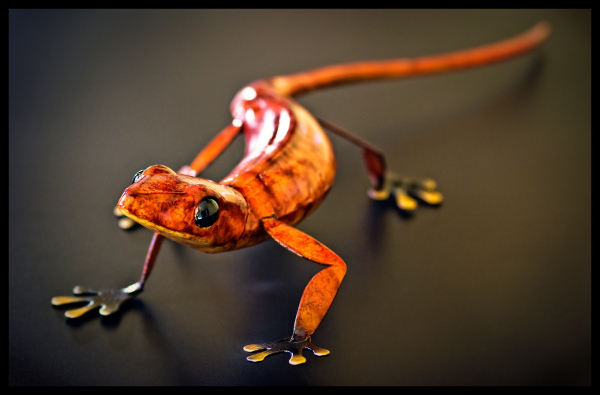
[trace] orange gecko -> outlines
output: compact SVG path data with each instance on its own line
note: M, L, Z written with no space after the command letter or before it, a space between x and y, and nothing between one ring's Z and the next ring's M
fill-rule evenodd
M117 311L123 302L142 292L153 267L164 237L206 253L217 253L251 246L271 238L292 252L325 267L312 278L302 294L291 336L277 342L244 346L245 352L262 351L248 357L248 361L259 362L271 354L284 351L291 354L290 364L303 364L302 348L308 348L320 356L330 354L327 350L314 346L311 337L330 308L346 272L346 265L340 257L320 242L293 227L317 208L332 187L336 170L336 160L324 128L350 140L361 148L372 186L369 196L377 201L394 197L400 210L414 210L419 200L435 206L443 200L433 180L412 180L396 178L387 172L383 154L375 147L337 126L317 119L292 98L300 94L332 85L367 80L410 77L475 67L509 59L536 49L548 38L551 29L548 23L540 22L526 32L508 39L476 48L421 58L365 62L330 66L306 72L253 82L239 91L231 103L232 123L219 133L191 163L176 172L163 165L153 165L135 174L132 184L122 194L117 207L123 215L155 232L139 282L122 289L97 290L76 286L72 292L77 296L62 296L51 299L54 305L83 302L88 305L65 312L68 318L76 318L98 307L101 315L108 315ZM245 154L241 162L219 183L197 177L230 143L239 133L245 136Z

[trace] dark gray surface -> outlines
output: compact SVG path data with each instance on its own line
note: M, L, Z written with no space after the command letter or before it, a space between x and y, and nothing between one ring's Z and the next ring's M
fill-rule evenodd
M314 385L578 385L591 383L591 11L163 11L13 11L9 11L9 385L177 385L309 384ZM369 185L358 148L332 135L339 166L336 183L322 206L298 227L345 258L349 270L333 306L312 340L332 353L321 359L308 354L306 365L289 366L285 355L272 356L257 365L246 361L242 345L288 337L302 289L319 267L291 254L272 241L247 249L210 256L166 241L145 293L114 317L65 322L63 311L50 306L51 296L68 295L74 285L105 287L128 285L138 279L151 234L146 228L127 233L119 230L110 210L137 170L159 162L175 169L187 163L230 119L228 104L238 89L252 80L336 63L426 55L488 43L523 31L544 18L554 25L554 35L538 54L481 69L434 77L353 85L318 92L299 99L313 114L343 126L384 149L393 170L436 178L447 201L439 209L419 208L413 219L402 218L392 206L372 204L365 193ZM240 159L243 149L241 139L205 173L206 178L220 180Z

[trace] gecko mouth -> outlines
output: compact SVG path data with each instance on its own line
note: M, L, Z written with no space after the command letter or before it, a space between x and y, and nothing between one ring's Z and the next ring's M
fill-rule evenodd
M171 229L157 224L139 217L124 208L119 206L120 211L126 216L136 222L145 227L170 239L188 246L195 248L209 246L210 242L197 236Z
M159 226L170 231L175 231L193 233L193 229L189 229L193 223L193 213L197 205L197 200L194 196L182 192L178 193L154 191L149 193L130 193L128 188L122 195L117 205L123 214L146 227L152 229L156 226Z

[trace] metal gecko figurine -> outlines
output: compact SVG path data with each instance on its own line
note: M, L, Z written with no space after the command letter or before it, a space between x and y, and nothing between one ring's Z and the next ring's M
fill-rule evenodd
M346 272L346 265L340 257L314 238L292 227L314 211L323 200L332 186L336 169L336 161L324 127L361 147L372 187L368 194L374 200L383 200L393 196L401 210L415 210L418 199L432 205L441 204L442 198L434 181L402 179L387 172L383 154L375 147L335 125L315 118L292 98L306 92L333 85L366 80L409 77L475 67L509 59L536 49L548 38L551 29L548 23L540 22L529 30L512 38L481 47L434 56L384 61L363 62L330 66L306 72L253 82L239 91L231 103L232 123L219 133L191 163L176 172L163 165L154 165L136 173L130 186L124 191L118 202L116 213L125 216L155 232L145 262L140 280L124 289L96 290L78 286L73 289L74 296L60 296L52 299L52 305L87 302L86 306L66 311L67 318L78 317L98 307L102 316L116 312L123 302L141 293L152 270L164 237L206 253L224 252L254 245L271 238L295 254L326 267L311 279L302 294L291 337L272 343L252 344L243 347L246 352L265 350L247 357L248 361L259 362L269 355L284 351L292 354L289 364L303 364L302 348L308 348L319 356L327 355L330 351L312 345L311 338L331 305ZM203 170L223 151L236 136L243 133L245 138L245 154L241 162L219 183L196 177ZM120 227L128 228L126 217Z

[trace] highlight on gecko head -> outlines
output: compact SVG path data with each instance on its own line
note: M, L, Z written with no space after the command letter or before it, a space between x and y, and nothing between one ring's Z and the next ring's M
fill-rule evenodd
M154 165L135 173L132 183L123 193L117 205L123 214L142 225L175 241L206 252L218 252L234 248L244 232L248 209L246 201L242 195L234 189L205 179L180 174L163 165Z

